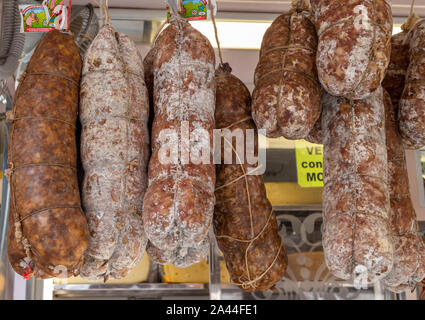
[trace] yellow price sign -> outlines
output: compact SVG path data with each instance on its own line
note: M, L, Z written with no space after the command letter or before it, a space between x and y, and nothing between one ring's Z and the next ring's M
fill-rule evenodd
M298 184L302 187L306 188L317 187L323 187L323 145L313 144L303 140L295 141L296 153L297 174L298 180Z

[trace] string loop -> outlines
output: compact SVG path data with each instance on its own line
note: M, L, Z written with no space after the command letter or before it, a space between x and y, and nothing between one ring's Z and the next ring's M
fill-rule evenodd
M214 29L215 36L217 44L218 51L219 55L220 63L223 64L223 58L222 54L221 47L218 35L218 31L215 18L214 12L215 8L213 4L212 5L212 0L208 0L211 14L212 21Z
M279 249L270 265L259 275L252 279L248 262L248 254L255 241L263 235L267 229L274 216L274 212L272 207L264 226L256 236L254 232L254 225L251 199L250 186L248 182L248 175L258 170L261 166L259 166L252 171L246 172L244 165L233 145L228 139L224 138L225 142L230 145L232 149L239 161L243 174L239 177L221 186L217 187L215 191L217 191L233 184L240 180L244 179L248 202L248 209L250 220L251 235L249 239L240 239L227 235L217 235L216 239L230 239L228 240L244 243L249 243L245 250L244 256L245 264L245 269L246 275L242 275L238 278L238 282L231 281L236 285L246 289L253 288L254 290L259 286L258 282L272 269L281 253L283 246L282 239ZM243 122L251 120L251 117L246 117L222 129L226 129Z
M401 26L401 29L406 32L410 32L416 24L420 18L419 17L416 13L414 13L415 0L412 0L411 5L409 16L405 23Z

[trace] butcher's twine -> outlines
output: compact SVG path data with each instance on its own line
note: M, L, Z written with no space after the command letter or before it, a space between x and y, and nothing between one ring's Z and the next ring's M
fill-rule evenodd
M215 237L218 239L225 238L234 241L245 243L249 243L245 251L245 266L247 274L246 278L243 274L239 278L239 283L233 281L233 284L240 286L244 289L252 288L255 289L258 287L258 282L272 269L278 258L282 250L283 246L282 240L280 246L275 256L269 267L258 276L253 279L251 279L248 262L248 253L250 249L254 242L262 236L266 230L271 220L274 215L273 209L271 209L269 216L262 230L254 237L250 239L240 239L225 235L219 235Z
M60 73L48 72L28 72L30 73L24 72L20 77L18 80L18 82L22 82L27 76L36 75L45 75L62 78L69 81L79 88L79 82L78 82L71 78L65 75Z
M97 0L93 0L94 3L103 11L102 20L103 25L107 24L112 25L112 21L108 10L108 0L103 0L103 4L100 4Z
M214 29L215 36L217 44L218 51L220 60L220 63L223 64L223 58L222 54L221 47L218 35L218 31L215 18L214 12L215 8L211 0L208 0L211 14L212 21Z
M258 169L258 167L253 171L247 173L239 156L232 144L228 139L224 138L225 142L229 144L239 161L239 163L243 172L243 175L236 179L215 189L216 191L228 186L242 179L245 179L246 188L251 228L251 239L240 239L226 235L216 235L217 239L225 238L234 241L245 243L249 243L245 251L244 258L245 262L246 276L242 275L238 278L239 282L234 282L232 283L246 289L251 288L255 289L258 287L258 283L272 268L276 262L280 254L283 247L282 239L279 249L272 262L266 270L258 276L253 279L251 278L248 260L248 253L255 241L262 236L269 225L272 217L274 217L274 212L272 208L266 222L261 231L254 237L254 227L250 192L248 180L248 174L252 173ZM238 121L223 129L229 128L235 125L252 119L251 116Z
M293 12L299 12L297 13L304 11L311 11L311 8L309 4L306 0L292 0L292 7L290 11L290 13Z
M405 23L401 26L401 29L406 32L410 32L416 25L419 21L420 19L418 15L414 12L415 0L412 0L409 16Z

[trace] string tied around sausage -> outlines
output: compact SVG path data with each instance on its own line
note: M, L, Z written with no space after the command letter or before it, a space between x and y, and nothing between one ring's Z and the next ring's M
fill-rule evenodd
M92 0L99 8L101 10L102 14L102 21L103 25L112 25L112 21L108 10L109 6L108 4L108 0L103 0L103 3L101 4L96 0Z
M233 184L242 179L246 179L248 175L249 176L252 175L259 170L263 168L263 164L259 164L258 166L251 170L247 172L244 171L244 174L225 184L218 187L216 187L215 191L217 191ZM230 129L232 127L244 122L252 120L252 116L248 116L237 121L223 128L219 128L222 130ZM231 144L227 139L223 137L226 143ZM236 152L234 148L232 147L233 151Z
M405 23L401 26L401 29L406 32L410 32L416 24L420 18L419 17L414 11L415 1L416 0L412 0L409 16Z
M166 25L170 22L170 20L168 17L160 26L157 31L152 40L152 42L151 47L153 48L159 36L163 30Z
M40 116L32 116L16 117L16 116L13 111L8 111L6 114L6 122L11 123L22 120L31 120L52 121L64 123L74 128L76 128L75 124L69 121L52 117Z
M290 11L291 14L291 12L295 12L299 13L305 11L310 11L312 10L309 4L306 0L292 0L292 7Z
M78 89L79 87L79 82L61 73L55 72L50 72L44 71L46 72L24 72L20 77L18 81L21 82L24 80L29 76L38 75L44 75L61 78L70 82L76 86Z
M10 183L12 175L13 175L14 171L14 165L12 161L8 166L8 167L5 171L5 175L7 179L9 182Z
M127 65L123 63L124 65L122 69L115 68L95 69L89 68L88 72L86 73L99 73L118 72L123 73L125 77L128 77L129 74L136 76L140 78L143 78L143 75L140 73L133 71L132 68ZM83 76L85 75L87 74L83 74Z
M255 289L259 287L257 283L269 272L276 262L283 248L283 242L281 242L281 244L274 259L268 268L259 276L252 280L246 279L245 280L243 276L239 277L239 279L240 283L233 283L235 284L242 287L243 289L247 289L251 288Z
M217 45L219 55L220 63L223 64L223 58L222 54L220 40L219 42L218 32L215 15L214 12L215 8L212 2L212 0L208 0L209 5L210 9L212 22L213 24L215 37Z
M15 115L13 111L7 111L6 114L6 122L8 123L12 123L15 119Z
M32 260L31 255L30 245L28 239L24 236L22 222L19 217L16 206L14 196L13 188L11 188L11 197L13 205L14 211L13 209L14 227L14 235L16 239L17 242L22 244L25 253L27 257L31 260ZM8 169L5 170L5 175L8 180L10 185L12 185L12 182L13 174L16 169L12 161L10 164L8 165Z
M253 279L250 278L249 272L248 265L246 265L247 276L242 275L238 279L240 283L234 282L234 284L240 286L244 289L247 289L251 287L255 289L258 285L256 284L269 272L276 262L282 250L283 246L283 242L281 240L281 244L273 260L269 266L258 276ZM233 241L245 243L249 243L245 251L245 261L247 262L249 250L255 241L261 237L267 229L271 220L274 215L273 209L271 209L268 218L261 231L254 237L250 239L241 239L226 235L219 235L215 237L218 239L225 238Z
M12 176L16 171L24 168L37 167L58 167L70 169L76 171L76 167L68 164L60 163L47 162L37 163L30 163L17 166L12 162L9 162L8 167L9 168L5 170L5 175L9 182Z
M279 248L273 260L267 268L259 275L252 278L250 272L248 261L248 257L249 251L256 240L260 238L265 232L270 224L274 215L273 207L271 209L267 219L263 227L257 235L255 235L250 191L249 190L248 175L259 169L262 166L260 165L251 172L246 172L244 165L241 160L232 143L228 139L224 138L225 142L230 145L232 149L239 161L243 174L239 177L217 188L216 191L233 184L242 179L245 179L245 184L247 195L251 229L251 238L247 239L241 239L227 235L217 235L216 239L227 239L238 242L245 243L249 243L245 250L244 256L245 264L245 269L246 275L242 275L238 278L238 282L233 282L234 284L246 289L252 288L255 289L259 286L258 283L273 267L278 259L283 248L283 244L282 240ZM235 125L253 119L250 117L246 117L228 126L223 129L229 128Z
M126 175L130 172L134 170L134 168L138 167L139 165L139 160L137 159L133 159L135 160L130 161L126 166L124 170L124 175Z
M228 129L234 126L247 121L252 120L252 118L253 117L249 116L248 117L241 119L233 123L226 127L222 128L218 128L218 129L223 130Z

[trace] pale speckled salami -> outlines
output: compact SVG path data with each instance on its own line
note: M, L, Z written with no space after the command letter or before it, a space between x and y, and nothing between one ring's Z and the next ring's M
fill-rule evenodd
M152 246L162 251L163 259L155 259L156 255L150 256L155 262L172 264L187 265L197 262L199 257L188 253L185 258L186 248L197 248L206 241L212 220L214 206L215 168L212 158L212 147L214 123L215 97L215 87L214 70L215 60L214 51L208 40L184 19L176 15L170 21L170 25L160 34L155 43L155 56L153 62L154 86L154 103L155 115L152 131L152 155L149 165L149 186L144 199L143 210L144 226ZM201 150L206 151L209 164L204 162L197 163L191 158ZM174 157L166 149L171 146L178 146ZM169 163L164 162L165 155L170 155ZM180 150L186 151L182 157ZM185 157L190 153L190 158ZM189 133L190 137L183 133ZM205 140L205 132L208 136Z
M172 264L179 268L185 268L189 266L201 262L205 258L208 253L209 249L209 239L207 236L202 242L194 246L189 247L185 247L179 246L175 248L170 250L165 249L159 249L149 242L147 248L147 252L152 261L161 264Z
M423 261L422 257L425 253L423 250L422 240L418 233L418 227L416 216L410 196L408 176L404 149L402 141L399 134L396 122L394 109L392 105L390 95L384 91L384 97L386 116L386 138L388 157L388 163L390 199L390 203L391 209L390 213L392 232L392 239L394 246L394 264L391 271L382 281L385 286L390 290L396 292L404 291L407 286L415 287L416 283L415 279L420 279L420 281L425 277Z
M330 271L338 278L374 282L385 276L391 270L393 262L393 248L390 236L390 228L387 153L385 139L385 117L382 88L379 88L369 99L351 101L344 98L324 95L322 119L324 150L324 170L323 213L324 219L323 242L326 263Z
M266 130L266 136L274 138L282 136L288 139L304 139L312 128L321 113L320 92L320 86L317 76L315 60L317 45L317 38L314 25L310 20L313 15L308 11L292 11L278 17L267 30L263 38L260 54L260 59L255 72L252 112L253 118L258 128Z
M350 1L332 0L310 0L315 14L316 29L319 38L316 62L320 81L327 92L335 96L343 96L350 99L362 99L367 97L379 87L384 77L390 58L392 27L392 15L391 8L388 2L384 0L354 0Z
M410 50L409 48L410 61L406 76L406 80L403 93L399 103L399 108L398 119L400 132L404 142L409 148L418 149L425 145L425 56L425 19L416 24L414 28L410 31L409 42Z
M149 110L147 90L144 81L143 62L133 42L125 35L118 33L109 25L105 25L94 40L85 57L80 97L80 119L82 124L81 147L82 163L85 171L82 191L83 205L89 224L91 240L81 272L83 278L93 280L112 278L122 278L139 263L143 256L147 242L143 227L141 212L143 198L147 185L147 164L149 153L149 139L148 124Z

